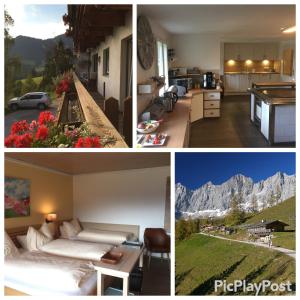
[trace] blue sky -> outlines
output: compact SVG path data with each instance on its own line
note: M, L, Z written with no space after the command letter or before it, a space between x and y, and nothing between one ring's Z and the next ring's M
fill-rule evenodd
M67 5L22 5L17 2L19 1L11 1L11 3L5 5L7 10L14 20L14 25L10 29L10 34L14 37L21 35L44 39L51 38L65 32L65 28L62 19L63 14L67 13Z
M258 152L254 153L175 153L175 169L176 183L179 182L191 189L197 188L209 181L211 181L215 184L221 184L232 176L240 173L251 178L256 182L262 179L264 179L274 174L278 171L284 172L290 175L295 173L295 153L261 153Z

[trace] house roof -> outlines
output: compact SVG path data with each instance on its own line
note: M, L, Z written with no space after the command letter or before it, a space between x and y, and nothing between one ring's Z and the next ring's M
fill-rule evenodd
M281 221L277 220L270 220L268 221L261 222L254 224L249 224L248 228L251 228L264 227L268 225L270 225L274 223L283 225L284 226L289 226L289 224L287 224Z
M132 5L68 5L68 13L63 16L64 25L70 25L66 32L66 35L72 37L74 42L74 47L76 51L81 52L85 51L89 48L94 48L104 41L106 36L112 35L114 27L125 25L125 17L126 13L132 10Z

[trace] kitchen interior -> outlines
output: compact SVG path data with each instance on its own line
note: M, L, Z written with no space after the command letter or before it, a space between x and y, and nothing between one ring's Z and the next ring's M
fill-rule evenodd
M137 67L137 147L166 147L171 148L194 147L295 147L296 112L295 107L296 98L295 19L295 5L139 5L137 25L137 50L138 54Z

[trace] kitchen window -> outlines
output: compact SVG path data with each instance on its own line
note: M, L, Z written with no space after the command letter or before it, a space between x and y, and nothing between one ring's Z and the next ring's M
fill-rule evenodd
M169 86L168 81L168 49L167 44L160 41L157 41L157 55L158 71L158 75L160 76L164 76L165 78L165 86L160 89L159 91L159 95L162 96L163 96L164 92L168 89Z
M109 74L109 48L107 48L103 50L103 75L104 75L108 76Z

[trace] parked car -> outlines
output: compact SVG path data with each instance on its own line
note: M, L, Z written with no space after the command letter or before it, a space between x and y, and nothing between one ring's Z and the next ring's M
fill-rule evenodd
M39 110L43 110L47 108L50 104L51 100L47 93L43 92L31 92L33 93L28 93L20 97L16 97L9 100L8 105L9 109L14 111L20 108L38 108Z

